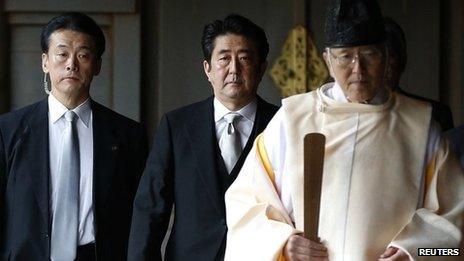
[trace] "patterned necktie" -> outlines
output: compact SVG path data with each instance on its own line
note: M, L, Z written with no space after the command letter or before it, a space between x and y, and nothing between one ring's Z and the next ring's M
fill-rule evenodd
M76 257L76 252L78 241L78 223L79 201L79 183L80 171L79 148L78 136L76 124L78 117L72 110L65 113L66 127L63 134L62 150L57 181L56 184L57 188L55 208L53 213L51 243L51 261L73 261Z
M223 116L227 123L227 125L222 134L219 143L220 148L222 157L224 161L227 171L230 174L234 167L242 151L242 147L241 143L240 134L236 128L236 124L242 116L236 113L231 113Z

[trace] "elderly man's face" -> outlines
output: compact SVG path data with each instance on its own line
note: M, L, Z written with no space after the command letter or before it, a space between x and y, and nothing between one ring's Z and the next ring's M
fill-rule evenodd
M256 97L257 89L266 67L266 62L261 62L259 58L255 44L244 36L232 34L228 34L219 36L215 39L214 49L212 53L211 62L204 61L204 70L213 88L215 97L231 110L235 110L244 106Z
M325 60L330 71L331 76L339 83L346 97L352 102L365 102L371 100L378 92L382 88L384 88L385 64L384 54L381 45L367 45L344 48L333 48L327 49L324 55Z
M88 97L89 93L90 84L94 76L99 73L101 65L101 59L96 57L96 48L95 44L90 36L86 34L70 30L57 30L50 35L49 42L49 48L48 53L42 54L42 68L45 73L49 73L51 82L52 92L56 97L61 97L66 98L71 97L83 98Z

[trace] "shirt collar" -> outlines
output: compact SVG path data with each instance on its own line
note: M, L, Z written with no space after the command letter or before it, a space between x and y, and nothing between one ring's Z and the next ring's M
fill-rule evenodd
M50 94L48 98L49 114L51 123L54 123L58 121L68 110L60 101L53 96L53 94ZM78 116L80 120L84 123L85 127L89 127L90 118L91 112L90 102L90 98L88 98L82 103L71 111L74 111Z
M257 102L255 98L254 100L249 103L237 111L234 112L239 114L248 120L254 122L254 121L256 114L257 106ZM215 122L217 122L221 120L225 115L230 113L234 111L231 111L226 107L215 97L213 101L214 109L214 116Z
M333 97L332 98L337 101L342 102L348 102L348 101L340 85L336 82L332 88L332 93L331 93Z

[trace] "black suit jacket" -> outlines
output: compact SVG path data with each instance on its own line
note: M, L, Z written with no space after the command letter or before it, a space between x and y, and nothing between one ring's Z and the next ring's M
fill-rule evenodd
M460 126L446 132L445 131L445 135L448 139L449 140L451 149L454 151L460 162L462 167L464 168L464 125L460 125Z
M406 92L400 87L399 86L396 90L396 91L408 97L416 99L423 101L428 102L432 105L432 117L440 126L442 130L442 131L446 131L450 129L454 128L453 118L452 117L452 113L449 107L437 101L433 100L420 96Z
M49 206L49 157L48 102L45 100L16 111L0 116L0 256L0 260L9 260L48 261L50 256L50 242L51 222ZM147 146L144 132L139 124L112 111L91 100L93 118L94 156L93 163L93 198L96 240L96 252L98 260L126 260L127 245L130 229L132 205L139 179L144 167L147 151Z
M135 261L150 260L161 260L161 254L160 247L168 227L172 206L175 205L173 228L168 243L165 256L167 260L223 260L227 228L225 218L224 190L219 183L221 174L217 167L224 162L217 162L217 143L214 120L213 97L206 100L179 109L168 113L162 118L154 140L153 146L137 194L134 204L134 213L129 248L129 260ZM262 132L278 108L258 98L257 111L252 133L239 161L234 169L240 169L256 135Z

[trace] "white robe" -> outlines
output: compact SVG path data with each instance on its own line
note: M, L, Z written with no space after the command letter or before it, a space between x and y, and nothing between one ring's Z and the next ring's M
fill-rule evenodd
M327 136L326 152L322 190L319 235L328 248L330 260L376 260L388 245L392 245L403 249L413 258L417 258L417 247L457 247L461 239L462 216L464 205L464 178L456 158L448 153L448 145L443 139L437 139L432 155L426 158L431 115L430 106L393 93L386 103L378 105L369 105L338 102L326 96L322 90L332 87L328 84L315 92L290 97L284 100L282 108L264 131L261 151L256 143L249 155L237 179L226 194L227 220L229 228L225 260L276 260L280 256L282 248L290 235L303 228L303 157L302 138L308 132L321 132ZM278 180L273 180L269 175L276 176ZM270 156L262 157L270 151Z

